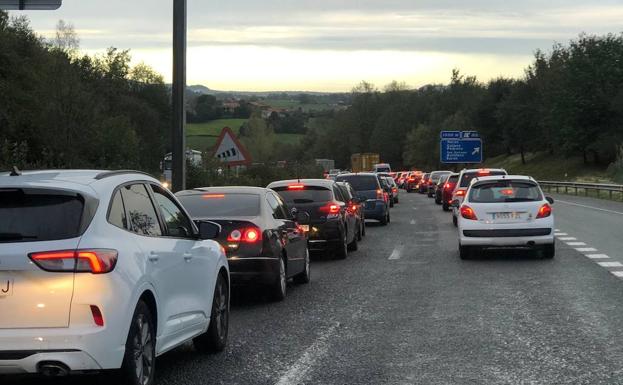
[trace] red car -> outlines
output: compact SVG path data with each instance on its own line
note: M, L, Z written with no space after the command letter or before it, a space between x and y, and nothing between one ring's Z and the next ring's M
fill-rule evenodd
M442 207L444 211L450 211L450 207L453 197L453 193L456 187L458 181L459 175L458 173L452 173L448 178L444 184L442 190Z
M412 191L416 189L419 184L423 174L421 171L414 171L409 173L407 178L405 182L405 187L406 191L410 193Z

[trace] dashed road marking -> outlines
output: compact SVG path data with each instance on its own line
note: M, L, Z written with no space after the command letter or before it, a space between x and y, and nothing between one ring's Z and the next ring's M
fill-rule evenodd
M572 246L586 246L586 243L584 242L566 242L567 245Z
M623 271L611 271L612 274L620 278L623 278Z
M568 236L568 233L562 233L556 232L555 235L555 236L559 237L557 236Z
M574 237L573 237L560 237L559 240L564 241L574 241L578 239Z
M417 207L412 207L413 210L417 210Z
M401 258L401 254L404 248L404 246L399 246L395 248L391 254L388 259L391 260L397 260Z
M609 259L609 256L605 254L587 254L586 256L591 259Z
M620 262L597 262L600 266L605 267L623 267L623 263L622 265Z
M576 248L574 249L582 253L593 252L597 252L598 250L594 248L590 247L579 247L581 248Z
M590 247L586 247L588 248L576 248L577 251L582 252L597 252L597 249Z
M416 223L416 222L413 218L410 222L411 225L415 225Z
M591 209L599 211L611 213L621 215L623 215L623 212L620 212L612 210L604 209L586 205L570 202L562 200L557 200L557 202L574 206L576 206Z
M339 322L336 322L319 336L314 343L305 350L301 356L287 372L282 375L276 385L286 385L303 383L306 375L311 369L315 363L327 353L329 346L329 340L339 326Z

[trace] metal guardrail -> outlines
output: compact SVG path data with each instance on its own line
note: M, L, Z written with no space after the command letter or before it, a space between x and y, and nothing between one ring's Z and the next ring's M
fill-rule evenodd
M608 194L610 200L614 200L616 194L620 195L619 197L623 202L623 185L613 184L586 183L576 182L541 181L540 181L538 182L542 187L542 188L549 192L555 191L557 193L563 193L568 194L572 192L576 195L580 195L581 191L585 196L589 196L589 192L594 192L598 197L602 197L601 193L604 192Z

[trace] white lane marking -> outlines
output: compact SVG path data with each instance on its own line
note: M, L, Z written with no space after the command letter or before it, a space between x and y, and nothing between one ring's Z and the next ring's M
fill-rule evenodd
M597 249L590 247L586 247L588 248L576 248L577 251L582 252L597 252Z
M623 263L622 265L620 262L597 262L600 266L605 267L623 267Z
M559 229L555 229L556 232L562 231Z
M416 222L413 218L410 222L411 225L415 225L416 223Z
M609 259L609 256L605 254L587 254L586 256L591 259Z
M621 215L623 215L623 212L620 212L612 210L604 209L586 205L579 204L562 200L557 200L557 202L574 206L576 206L591 209L599 211L611 213Z
M301 356L287 372L282 375L276 385L286 385L303 383L304 378L318 359L319 359L327 353L329 346L328 339L334 334L335 330L340 324L337 322L323 332L312 345L307 348Z
M568 233L562 233L556 232L555 235L556 236L558 237L563 236L568 236Z
M584 242L566 242L567 245L572 246L586 246L586 243Z
M412 206L413 210L417 210L417 207L413 207Z
M612 274L620 278L623 278L623 271L611 271Z
M391 260L396 260L401 258L401 255L403 248L404 250L404 246L398 246L400 247L396 247L391 254L388 259Z
M578 239L574 237L573 237L560 237L559 240L564 241L574 241Z

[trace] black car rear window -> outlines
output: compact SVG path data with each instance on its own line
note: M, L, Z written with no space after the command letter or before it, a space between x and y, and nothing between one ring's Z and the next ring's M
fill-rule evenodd
M73 238L79 236L81 231L81 223L84 206L84 200L80 195L56 190L24 189L1 189L0 194L0 242L26 242L59 240Z
M211 193L181 196L177 197L193 218L230 217L260 216L260 196L256 194L209 192Z
M529 202L542 200L542 195L537 185L533 183L520 181L505 180L503 181L495 181L482 183L478 183L470 188L469 202L480 203L498 203L521 202Z
M451 175L450 177L449 175L447 182L450 183L457 183L459 176L460 175Z
M460 187L468 187L470 184L471 180L475 177L482 176L480 177L490 176L494 176L507 175L507 173L503 171L476 171L472 172L466 172L462 175L460 183Z
M300 204L333 201L332 191L325 187L319 186L284 186L282 187L274 187L273 190L277 192L287 204Z
M351 176L338 176L337 181L343 182L347 182L351 184L355 191L364 191L377 190L379 187L379 182L376 176L370 175L353 175Z

